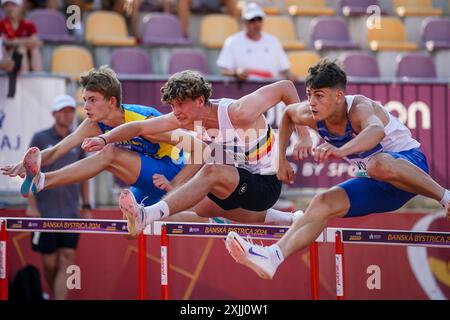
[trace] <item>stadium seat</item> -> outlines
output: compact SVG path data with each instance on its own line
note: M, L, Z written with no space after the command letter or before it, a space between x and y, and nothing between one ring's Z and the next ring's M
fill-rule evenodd
M433 0L393 0L392 3L394 12L400 17L415 16L439 16L443 14L443 10L440 8L433 8Z
M66 24L66 17L60 12L55 10L47 9L36 9L29 12L27 18L34 23L37 29L38 35L41 40L45 42L64 44L72 44L77 42L76 38L72 35L69 34Z
M357 16L366 15L367 13L367 8L372 5L379 6L378 0L341 0L339 6L340 4L341 11L344 16Z
M86 24L86 29L85 40L90 44L100 46L131 46L136 44L136 40L134 37L130 37L128 34L125 18L121 15L115 12L105 11L94 11L87 17Z
M341 17L319 17L312 20L310 26L310 30L311 34L310 38L313 45L316 50L341 49L358 49L359 47L356 43L351 40L348 28L346 23Z
M117 48L112 51L111 60L110 64L113 70L114 70L119 74L148 74L152 73L152 69L150 60L146 52L142 49L133 47L134 48Z
M285 50L289 50L294 49L299 50L305 48L305 43L298 40L296 34L294 25L292 21L289 17L285 16L266 16L264 20L263 31L268 33L274 36L279 39L282 45Z
M80 46L64 45L56 48L53 52L51 64L51 73L62 73L69 74L72 79L79 79L80 75L84 72L89 70L94 67L93 59L91 53L85 48Z
M430 51L433 51L441 49L450 49L450 17L428 17L422 22L421 29L421 36L423 47Z
M367 28L367 44L369 48L373 51L415 51L417 47L415 43L407 41L405 28L400 19L396 17L380 17L380 28Z
M296 16L331 16L335 14L335 10L333 8L325 6L325 0L286 0L286 5L288 9L289 14Z
M178 17L171 14L157 13L153 13L144 17L143 22L143 28L142 41L144 44L161 45L188 45L191 43L189 39L185 38L182 34L181 25Z
M398 55L396 59L396 77L421 78L436 78L437 76L436 68L432 59L426 53L418 52L413 53L403 53Z
M296 76L301 78L305 78L308 72L308 69L319 61L321 58L317 53L310 51L292 51L287 54L291 65L290 72Z
M200 43L204 46L209 49L220 49L223 45L224 42L227 37L235 33L239 32L239 26L237 21L232 17L228 15L222 14L209 14L205 15L201 22L200 31Z
M339 59L343 65L344 70L349 77L355 77L376 78L380 77L380 72L377 60L374 56L366 52L360 51L356 52L346 52L341 55Z
M169 74L173 74L177 72L189 69L198 71L208 76L209 72L207 58L203 52L195 49L177 49L173 50L171 55L169 59L169 65L168 70Z

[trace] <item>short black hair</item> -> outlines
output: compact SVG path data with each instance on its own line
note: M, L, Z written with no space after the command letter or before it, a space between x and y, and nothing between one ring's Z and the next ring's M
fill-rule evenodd
M316 89L327 88L339 88L345 91L347 82L347 78L346 74L336 61L331 61L327 58L323 58L315 65L309 68L307 78L306 76L305 83L307 88Z

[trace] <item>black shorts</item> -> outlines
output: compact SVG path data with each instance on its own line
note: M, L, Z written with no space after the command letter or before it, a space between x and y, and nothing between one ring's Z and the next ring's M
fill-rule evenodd
M229 197L223 200L218 198L211 193L208 193L208 197L221 208L225 210L230 210L240 208L252 211L263 211L272 207L278 201L281 191L282 183L277 179L276 175L265 175L253 174L246 170L241 168L237 168L240 179L238 186Z
M75 233L58 233L38 232L34 232L31 237L32 245L32 250L44 254L50 254L56 251L61 248L67 248L76 249L78 244L79 234Z

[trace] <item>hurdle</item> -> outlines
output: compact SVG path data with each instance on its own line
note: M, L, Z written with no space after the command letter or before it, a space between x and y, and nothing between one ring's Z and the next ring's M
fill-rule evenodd
M205 223L173 222L156 221L153 224L152 234L161 236L161 300L169 300L169 237L175 236L192 237L221 238L225 239L229 232L233 231L245 237L247 236L253 239L277 241L288 231L289 226L258 225L250 224L223 224ZM320 234L316 241L310 247L310 269L311 297L313 301L319 299L319 271L318 242L324 242L323 234Z
M344 246L350 244L437 247L450 248L450 232L415 231L401 230L371 229L337 228L327 227L309 247L310 261L311 299L316 300L320 298L319 273L319 243L335 243L336 293L336 300L342 300L346 299L345 290L346 284ZM227 234L232 231L236 232L242 236L247 236L253 239L268 240L276 241L286 233L289 227L283 226L232 224L197 223L155 221L152 226L147 227L138 239L138 299L145 300L147 295L146 283L147 279L146 256L146 235L159 235L161 242L161 300L169 300L170 291L169 262L169 237L175 236L189 237L226 238ZM126 220L86 219L53 219L10 217L0 217L0 300L8 300L8 232L32 232L36 231L45 232L91 233L104 234L128 234Z
M179 235L184 236L196 236L225 238L228 232L235 231L243 235L247 235L254 239L276 240L282 237L288 229L287 227L260 225L234 224L194 223L161 222L157 221L152 226L148 226L138 238L138 300L145 300L147 296L147 290L146 235L161 235L161 300L169 300L169 236ZM8 232L57 232L103 234L128 234L126 220L85 219L36 218L20 217L0 217L0 300L8 300ZM315 293L318 298L318 264L317 246L312 251L316 252L312 258L317 260L311 262L311 266L317 266L311 269L311 283L315 285Z
M85 219L34 218L14 217L0 217L0 300L8 300L8 232L51 232L105 234L120 234L124 235L128 233L126 220ZM146 300L146 274L147 270L146 265L146 248L145 235L141 234L138 238L138 300Z
M438 247L450 248L450 232L415 231L401 230L371 229L339 228L327 227L309 247L310 257L311 300L316 300L320 299L319 270L319 254L318 249L320 243L335 243L336 298L338 300L346 300L345 289L346 285L344 244L384 245ZM289 227L253 225L195 223L183 223L156 221L153 226L153 234L161 236L161 252L161 266L165 266L161 270L161 291L165 293L160 296L164 301L169 299L169 266L168 262L169 252L169 236L226 238L229 232L233 231L244 237L248 236L253 239L270 240L274 241L280 238L285 234Z

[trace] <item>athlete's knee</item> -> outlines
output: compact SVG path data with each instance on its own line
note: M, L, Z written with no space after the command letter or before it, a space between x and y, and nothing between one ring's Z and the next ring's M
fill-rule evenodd
M114 160L117 156L117 147L113 146L115 145L108 144L100 151L94 155L107 163L110 163L114 161Z
M318 220L316 219L322 220L326 220L336 215L336 206L334 202L336 200L330 196L329 191L325 191L327 192L320 193L314 196L309 206L307 211L306 209L305 215L309 216L311 219Z
M368 162L367 167L367 172L369 176L377 180L381 180L383 181L388 180L392 180L395 176L395 172L394 168L393 163L395 159L388 157L374 157Z
M219 170L219 165L215 164L206 164L201 168L200 173L204 178L208 178L210 180L215 180L219 179L220 169Z

